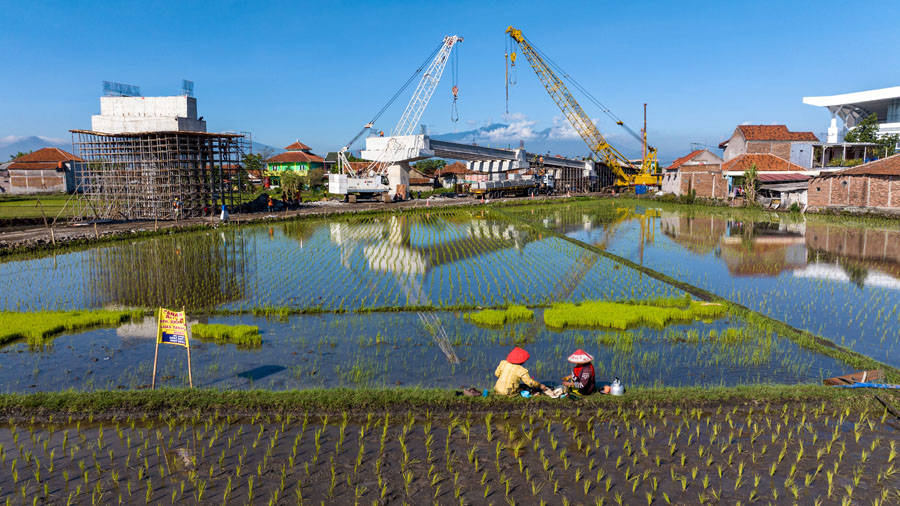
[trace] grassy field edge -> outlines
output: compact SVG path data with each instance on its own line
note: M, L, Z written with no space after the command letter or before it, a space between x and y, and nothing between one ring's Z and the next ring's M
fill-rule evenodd
M627 388L624 396L595 395L574 400L539 397L528 399L517 397L467 397L449 389L394 388L358 389L321 389L278 391L255 390L229 391L206 389L175 389L83 392L71 391L22 394L0 394L0 412L4 417L61 416L85 417L91 415L114 416L138 413L238 413L316 411L322 413L348 410L352 412L401 410L432 411L492 411L498 409L558 408L563 409L637 406L646 403L699 406L712 406L724 403L735 404L752 404L765 402L806 403L829 401L851 406L872 403L875 392L811 384L797 385L760 384L730 387L653 387Z

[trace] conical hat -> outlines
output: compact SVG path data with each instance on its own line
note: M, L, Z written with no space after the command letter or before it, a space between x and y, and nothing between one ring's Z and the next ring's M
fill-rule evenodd
M525 350L519 347L515 347L509 353L506 359L508 363L515 364L522 364L527 361L530 357L529 353Z
M574 353L567 358L568 361L575 364L583 364L588 363L593 361L593 357L582 349L577 349Z

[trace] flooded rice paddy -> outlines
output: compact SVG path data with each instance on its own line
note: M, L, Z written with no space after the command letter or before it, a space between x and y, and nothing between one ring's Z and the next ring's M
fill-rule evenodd
M682 386L760 383L809 382L842 373L842 362L812 353L779 336L750 330L742 321L726 318L713 322L672 325L664 329L638 328L619 333L584 329L549 330L540 320L495 328L477 326L455 312L438 312L438 319L460 364L452 364L415 312L299 315L279 320L247 315L203 318L216 323L259 325L263 344L257 348L245 348L195 339L191 345L194 386L227 389L262 388L276 390L300 388L413 386L418 387L492 387L494 370L513 345L525 346L534 357L526 364L535 378L550 385L571 372L566 357L576 348L584 348L595 357L598 381L618 376L630 386ZM32 350L22 341L0 349L0 383L5 393L64 389L89 390L132 389L150 386L156 320L149 316L140 322L60 336L44 349ZM182 347L160 347L159 385L177 387L187 384L186 355Z
M520 217L547 227L723 297L891 365L900 367L900 228L884 222L864 222L822 217L736 211L652 207L614 204L607 201L517 213Z
M533 354L528 366L535 378L551 384L568 372L565 357L579 346L593 354L600 382L618 376L631 386L729 385L765 382L811 382L850 371L847 363L806 350L789 340L732 316L659 328L551 330L542 323L542 308L558 301L619 300L682 296L683 291L556 235L562 233L827 338L886 363L900 367L895 348L900 337L900 232L821 220L760 215L735 212L649 208L608 200L541 207L456 209L417 214L257 225L154 237L0 263L0 283L13 289L0 294L0 310L22 311L122 307L186 307L191 318L203 322L258 325L263 345L252 349L195 340L192 349L195 386L221 389L402 386L490 388L494 369L512 345L523 345ZM75 389L85 390L147 387L151 375L155 321L148 316L141 322L60 335L48 347L31 350L23 340L0 347L0 384L5 392ZM476 307L498 307L513 303L536 307L536 320L493 328L477 326L463 316ZM163 386L186 385L184 349L161 347L159 376ZM436 315L460 364L452 364L419 313Z

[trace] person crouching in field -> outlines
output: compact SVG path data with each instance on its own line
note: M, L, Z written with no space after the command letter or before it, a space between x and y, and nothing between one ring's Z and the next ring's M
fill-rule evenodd
M581 349L577 349L567 360L575 365L571 376L566 376L563 380L563 385L569 388L572 393L583 395L590 395L596 391L595 376L595 372L592 364L593 358L591 355ZM609 386L603 388L603 393L609 393Z
M505 360L500 362L494 374L498 378L494 388L495 393L499 395L518 395L520 391L524 390L535 391L539 390L546 392L548 388L531 377L528 371L523 365L530 357L529 353L520 347L516 347L510 351Z

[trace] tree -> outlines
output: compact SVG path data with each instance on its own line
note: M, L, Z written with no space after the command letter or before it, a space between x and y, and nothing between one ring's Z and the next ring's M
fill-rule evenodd
M265 169L265 159L262 153L257 154L249 153L244 155L242 162L243 168L249 173L259 178L263 178L263 172Z
M33 152L33 151L29 150L31 151L25 152L20 151L15 154L10 156L10 161L12 161L22 156L28 155L29 154Z
M886 157L894 154L899 138L897 134L878 136L879 127L877 113L872 113L860 122L851 130L845 136L845 142L858 142L875 143L880 145L875 149L877 157Z
M293 193L301 189L301 184L302 186L304 177L294 170L285 170L280 173L280 185L283 191L289 193Z
M321 185L324 177L324 170L321 168L315 168L307 170L307 176L302 176L302 182L304 186L309 188L310 190L314 190Z
M445 167L447 163L446 160L440 159L426 159L418 162L412 165L412 168L426 175L431 176Z
M758 185L758 170L757 166L754 162L749 168L744 171L744 178L743 187L746 197L746 201L751 202L756 202L756 193Z

